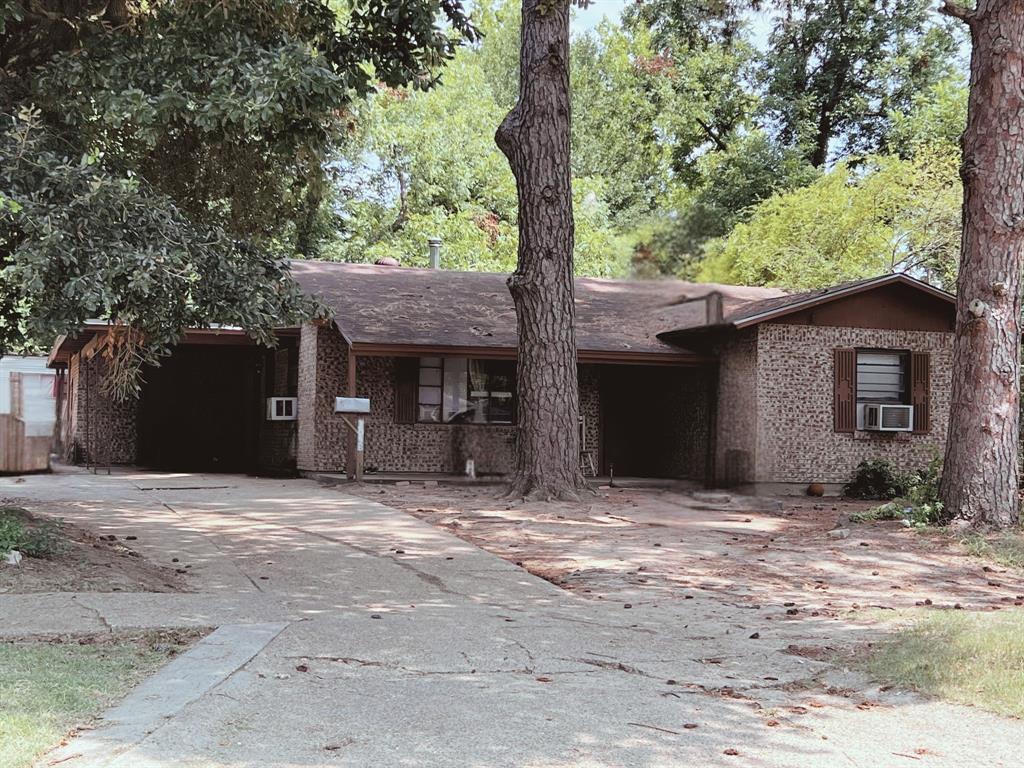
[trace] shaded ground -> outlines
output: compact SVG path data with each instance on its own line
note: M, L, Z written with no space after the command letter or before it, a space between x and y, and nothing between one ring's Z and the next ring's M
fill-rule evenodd
M194 630L165 630L94 635L38 637L29 639L0 641L0 768L26 768L43 752L66 739L76 731L90 728L96 716L135 684L191 645L202 633Z
M939 534L924 534L891 521L849 525L849 538L831 538L828 532L851 513L871 507L871 502L792 498L779 501L736 497L724 503L713 501L719 496L644 489L608 489L582 503L520 503L501 500L495 488L401 486L366 486L352 491L399 508L455 534L562 587L593 599L654 606L704 594L751 608L786 608L753 616L749 622L755 630L758 622L794 622L805 616L835 618L866 608L865 620L877 616L877 611L919 606L990 610L1024 605L1024 571L997 566L972 556L955 540Z
M856 583L816 590L814 576L785 579L787 566L829 573L836 559L863 555L856 538L835 542L788 526L788 516L694 507L680 517L677 497L622 497L614 509L505 508L489 499L482 528L494 527L506 561L408 513L308 481L117 472L108 477L67 470L46 478L28 478L15 492L42 509L64 502L69 518L96 531L136 535L139 553L160 565L188 562L190 593L0 594L0 632L40 635L82 627L111 632L138 626L234 626L273 623L277 633L249 657L219 666L224 678L131 738L111 719L67 747L74 754L85 740L104 748L105 760L70 757L60 768L371 766L414 768L733 768L819 768L823 766L1019 766L1024 723L887 689L832 664L828 645L849 646L871 639L874 628L849 618L866 612L823 614L812 601L850 600ZM729 559L757 550L751 537L773 537L778 552L745 577ZM553 566L550 576L573 586L564 590L514 565L516 548ZM684 556L705 569L696 577L672 567ZM799 597L792 601L772 592L775 582ZM212 635L173 663L184 666ZM422 497L435 489L410 489Z
M63 551L46 558L24 557L18 566L0 566L0 593L85 592L177 592L186 590L185 574L188 568L161 566L140 555L136 548L137 535L110 532L99 535L89 529L65 520L62 531ZM69 506L58 504L35 506L35 513L28 513L30 520L64 517L69 511ZM23 506L15 500L0 500L0 506L12 507Z

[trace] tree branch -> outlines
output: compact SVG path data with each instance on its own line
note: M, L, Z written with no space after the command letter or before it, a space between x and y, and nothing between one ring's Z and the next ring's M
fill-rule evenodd
M939 12L950 17L959 19L969 25L973 23L976 17L976 12L973 10L960 5L952 0L944 0L943 5L939 8Z
M696 121L705 133L713 142L719 151L726 151L728 148L724 141L707 122L697 117Z

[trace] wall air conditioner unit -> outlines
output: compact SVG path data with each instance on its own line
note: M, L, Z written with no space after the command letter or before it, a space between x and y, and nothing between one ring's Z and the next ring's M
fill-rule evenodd
M913 406L908 405L878 404L867 403L863 407L863 429L869 431L908 432L913 430Z
M293 421L297 419L297 398L293 397L271 397L267 399L267 420L276 421Z

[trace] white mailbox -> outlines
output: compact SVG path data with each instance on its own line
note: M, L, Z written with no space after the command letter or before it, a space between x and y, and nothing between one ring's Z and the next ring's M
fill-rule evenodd
M367 398L341 397L335 397L334 413L367 414L370 412L370 400Z

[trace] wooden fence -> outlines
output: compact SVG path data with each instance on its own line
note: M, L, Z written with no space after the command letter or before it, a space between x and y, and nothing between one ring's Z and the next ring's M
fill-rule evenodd
M52 436L26 436L26 425L24 417L24 390L21 373L10 373L11 413L0 413L0 473L18 473L44 471L49 468L50 451L52 442Z

